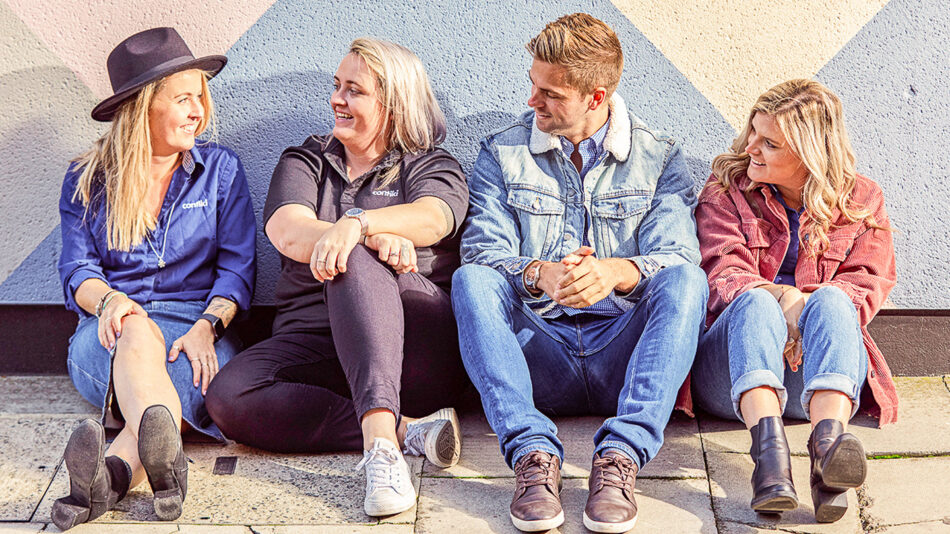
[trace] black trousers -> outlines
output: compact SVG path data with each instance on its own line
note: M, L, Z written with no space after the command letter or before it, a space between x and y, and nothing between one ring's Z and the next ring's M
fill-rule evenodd
M400 416L421 416L453 403L468 383L459 353L457 331L449 294L422 276L414 273L399 275L376 258L375 252L359 244L348 258L347 271L324 284L331 326L327 331L280 333L247 349L222 368L209 387L205 402L209 413L226 437L251 446L275 452L318 452L362 450L361 416L371 409L385 408Z

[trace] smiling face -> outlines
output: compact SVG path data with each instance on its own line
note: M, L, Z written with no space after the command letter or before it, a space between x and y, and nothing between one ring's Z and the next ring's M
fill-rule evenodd
M203 76L200 70L188 70L171 75L163 80L153 99L148 112L152 151L154 156L169 156L192 148L205 112L202 102Z
M351 52L343 58L334 76L334 90L330 98L330 104L334 112L335 121L332 133L349 151L359 155L370 156L378 156L385 152L387 143L383 126L385 114L384 108L378 97L376 80L363 59Z
M584 130L589 129L588 120L588 113L591 107L592 95L582 95L580 91L568 85L566 81L566 69L561 66L535 59L529 72L531 83L531 95L527 104L534 109L537 126L541 131L554 135L561 135L576 143L586 138Z
M757 111L752 119L745 151L751 157L746 175L754 182L776 185L782 193L785 199L799 198L808 176L808 171L799 157L792 152L774 117Z

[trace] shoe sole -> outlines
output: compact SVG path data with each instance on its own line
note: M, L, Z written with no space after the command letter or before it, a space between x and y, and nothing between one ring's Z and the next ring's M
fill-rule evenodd
M608 522L599 522L591 519L585 511L583 515L583 522L586 528L591 531L601 533L624 533L633 529L637 521L638 516L635 516L630 520L618 523Z
M416 503L416 498L415 491L413 491L412 499L405 502L399 502L395 504L381 505L375 505L364 501L364 510L367 515L374 517L380 517L389 516L404 512L412 508Z
M551 530L560 526L564 521L563 509L554 518L535 520L522 520L509 513L510 518L515 527L524 532L535 532Z
M425 446L426 459L441 468L447 468L456 465L459 461L461 449L461 441L459 424L456 412L453 408L443 409L447 412L446 417L439 420L426 437Z
M181 447L180 433L166 408L162 405L161 409L148 408L145 412L140 423L138 449L141 462L150 480L174 479L174 465ZM153 509L160 520L174 520L181 516L184 498L180 486L174 488L156 491L153 487ZM187 477L187 462L184 469Z
M79 427L71 434L64 453L64 460L69 475L70 487L70 496L56 500L53 504L51 514L53 522L60 530L64 531L90 520L91 496L91 487L101 465L98 459L104 457L105 437L102 427L93 421L88 419L80 423ZM89 451L97 451L96 462L89 461ZM90 506L84 506L76 502L87 502Z
M796 495L788 492L779 492L779 493L767 496L751 502L751 508L758 513L780 513L793 510L798 508L799 502Z
M822 464L822 480L826 488L821 488L838 492L857 487L865 482L867 471L867 463L864 449L859 439L854 435L846 433L840 436L828 451Z

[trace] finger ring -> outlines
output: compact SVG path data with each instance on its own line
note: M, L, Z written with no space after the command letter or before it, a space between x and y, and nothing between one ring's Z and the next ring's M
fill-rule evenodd
M173 345L172 348L174 350L181 350L181 347L177 345Z
M326 262L325 260L319 259L314 263L321 264L325 264Z
M389 257L397 256L399 255L399 251L394 251L390 253Z
M208 364L206 362L202 361L201 363L200 361L200 364L202 367L206 367Z

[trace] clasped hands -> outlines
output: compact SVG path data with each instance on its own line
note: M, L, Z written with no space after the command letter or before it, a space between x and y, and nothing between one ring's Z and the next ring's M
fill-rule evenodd
M346 272L348 256L359 242L361 227L359 220L348 217L343 217L325 231L315 244L310 263L310 269L315 279L321 282L333 279L336 275ZM364 245L377 252L379 259L394 269L397 274L404 274L410 272L418 272L417 255L414 244L408 239L398 235L387 233L379 233L366 236Z
M782 291L778 297L778 301L785 319L787 328L787 339L783 354L792 372L796 372L803 361L803 353L801 341L801 332L798 323L805 304L809 295L793 286L781 285L775 287Z
M609 258L599 259L594 254L594 250L588 246L583 246L557 262L542 262L537 287L559 304L574 308L583 308L596 303L607 297L614 290L628 291L634 287L639 279L639 272L633 263L623 258Z

